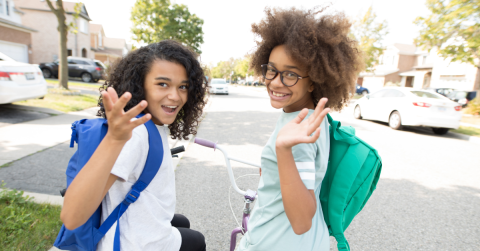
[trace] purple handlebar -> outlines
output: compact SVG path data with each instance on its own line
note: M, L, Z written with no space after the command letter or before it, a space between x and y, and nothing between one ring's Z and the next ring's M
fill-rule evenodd
M207 147L211 148L216 149L216 143L215 143L211 141L199 138L195 138L194 143Z

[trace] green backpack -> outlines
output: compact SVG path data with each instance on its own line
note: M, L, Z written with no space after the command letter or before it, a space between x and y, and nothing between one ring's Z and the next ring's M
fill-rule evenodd
M353 219L362 209L375 189L380 176L382 165L382 161L376 150L362 140L355 136L355 129L350 126L341 126L341 122L333 120L329 114L327 114L328 120L330 124L330 150L328 168L322 184L321 190L320 199L325 221L328 227L330 236L334 236L337 241L338 250L350 250L349 245L344 235L345 231Z

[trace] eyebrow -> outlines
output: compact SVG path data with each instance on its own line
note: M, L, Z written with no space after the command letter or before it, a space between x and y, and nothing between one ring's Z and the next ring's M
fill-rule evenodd
M170 78L159 76L161 77L156 77L155 80L159 80L172 81ZM188 85L189 81L188 80L184 80L180 83L187 83Z
M284 67L288 69L296 69L300 71L300 69L298 67L289 65L285 65ZM275 63L271 62L267 63L273 66L275 66Z

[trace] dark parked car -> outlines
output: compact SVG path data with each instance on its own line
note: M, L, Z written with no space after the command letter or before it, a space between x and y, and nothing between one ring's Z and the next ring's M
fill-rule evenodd
M105 72L105 66L99 61L86 58L68 57L68 73L69 77L77 77L81 78L83 82L97 82L104 76ZM41 63L39 66L42 71L44 78L49 78L54 77L58 78L59 60L51 63Z
M455 91L455 89L451 88L427 88L427 90L435 92L446 97L447 97L447 95L453 91Z
M458 103L463 106L461 107L466 107L469 101L473 100L476 96L477 92L475 91L460 91L456 90L451 92L446 97Z
M369 94L369 90L368 89L363 87L358 84L356 84L356 94L363 95Z

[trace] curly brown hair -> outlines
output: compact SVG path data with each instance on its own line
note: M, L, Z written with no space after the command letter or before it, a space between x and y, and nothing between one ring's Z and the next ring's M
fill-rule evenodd
M108 79L102 87L100 87L100 91L105 90L109 87L114 88L120 97L127 91L131 93L132 97L125 107L126 112L145 99L144 82L152 64L156 60L165 60L171 62L177 63L185 67L189 81L187 101L179 112L174 122L168 126L172 139L180 138L187 139L189 134L196 135L199 121L201 118L206 101L205 95L206 95L207 82L200 64L197 59L197 54L185 46L172 40L166 40L145 46L131 52L115 63L110 72ZM98 105L100 108L97 115L106 118L105 110L103 106L102 96L100 94Z
M270 54L273 48L279 45L285 45L287 54L296 62L306 67L309 77L315 86L312 96L315 106L322 97L328 97L327 106L334 110L340 111L348 102L353 91L359 72L364 69L363 54L358 48L358 43L349 37L350 22L343 13L323 15L318 18L315 17L326 9L301 10L294 8L289 9L265 8L266 18L257 24L252 24L252 32L261 38L261 41L257 41L257 47L253 55L250 65L258 76L262 74L261 65L268 63Z

